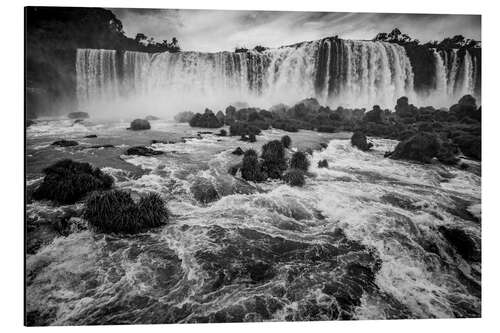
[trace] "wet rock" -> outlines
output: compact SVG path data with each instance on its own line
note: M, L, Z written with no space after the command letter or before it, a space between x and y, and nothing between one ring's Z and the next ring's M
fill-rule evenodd
M111 144L103 144L101 145L93 145L88 148L92 148L95 149L106 148L115 148L115 146Z
M230 154L239 155L243 155L244 153L244 151L239 147L238 147Z
M403 159L426 163L430 163L435 156L440 162L447 164L453 164L457 162L456 153L457 152L456 147L449 143L441 140L436 134L425 132L420 132L410 138L399 143L389 157L395 159Z
M137 131L138 130L149 130L151 127L149 121L144 119L136 119L132 121L130 127L126 129Z
M89 163L81 163L66 159L58 162L44 169L45 176L42 183L33 193L33 198L36 200L48 199L61 204L71 204L81 199L83 196L92 191L109 189L113 184L113 177L103 173L100 169L92 167Z
M476 243L472 237L465 231L461 229L445 226L440 226L438 230L445 238L455 249L464 259L477 262L481 260L481 254L480 245Z
M351 144L359 149L363 151L368 151L373 145L372 143L368 143L366 136L361 132L358 131L354 132L351 138Z
M184 111L175 115L174 118L175 121L181 123L188 123L193 118L195 114L193 112L189 111Z
M66 140L62 139L64 140L59 140L52 143L51 145L55 146L64 147L77 146L79 143L76 141L70 140Z
M68 118L71 119L85 119L89 118L89 114L85 112L77 111L79 112L73 112L68 114Z
M196 200L202 204L206 204L211 202L216 201L220 198L218 193L215 187L209 179L198 177L194 181L190 188L191 192Z
M318 168L328 168L328 161L325 159L321 160L318 163Z
M127 155L149 156L159 155L163 154L163 152L154 150L153 149L142 146L137 146L127 149L126 154Z
M84 138L97 138L97 135L93 134L89 135L84 136Z

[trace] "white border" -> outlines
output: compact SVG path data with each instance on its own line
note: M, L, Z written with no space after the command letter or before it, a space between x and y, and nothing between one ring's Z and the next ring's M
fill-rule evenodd
M499 161L499 148L500 105L498 97L500 93L499 73L500 43L498 37L500 19L498 2L491 1L423 0L414 1L390 0L352 0L348 1L294 0L283 1L273 0L257 0L240 2L225 0L198 1L192 0L142 0L34 1L3 2L1 12L2 35L1 68L0 127L2 151L1 174L1 215L0 241L2 258L0 326L4 332L25 330L46 332L51 331L104 332L171 331L180 332L223 332L288 331L295 332L314 331L387 332L423 332L427 331L462 332L488 332L500 327L499 285L500 281L499 270L500 214L497 209L499 181L498 171ZM23 42L24 38L23 9L24 5L171 8L239 9L365 12L435 13L468 14L482 14L483 78L482 87L483 117L483 251L483 297L482 319L439 320L405 320L383 321L272 323L127 326L37 328L23 328L23 151Z

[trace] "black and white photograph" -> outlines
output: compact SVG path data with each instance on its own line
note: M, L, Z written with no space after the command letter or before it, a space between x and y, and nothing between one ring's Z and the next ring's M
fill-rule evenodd
M482 26L482 15L372 12L289 11L205 9L26 6L24 12L24 326L60 326L420 319L482 318Z

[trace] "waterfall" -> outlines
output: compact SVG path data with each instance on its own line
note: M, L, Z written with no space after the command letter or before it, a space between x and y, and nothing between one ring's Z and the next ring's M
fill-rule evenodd
M384 108L393 108L398 97L407 96L418 105L430 102L414 91L414 75L411 63L404 47L392 43L325 38L325 39L276 48L263 51L202 53L198 52L158 53L154 54L129 51L121 53L109 50L78 49L76 67L77 75L77 96L81 109L104 102L115 102L120 97L120 107L139 110L155 107L162 112L173 110L177 112L188 109L199 111L206 107L221 109L237 101L246 102L254 106L267 108L274 104L283 103L292 104L303 98L314 97L322 104L331 106L364 107L371 108L375 103ZM431 94L441 96L437 106L449 106L455 101L457 94L472 93L475 87L477 60L466 51L462 58L455 49L448 52L435 50L435 91Z
M86 49L78 49L76 57L77 91L78 103L82 107L105 101L116 100L119 95L119 82L117 74L116 51L112 50Z

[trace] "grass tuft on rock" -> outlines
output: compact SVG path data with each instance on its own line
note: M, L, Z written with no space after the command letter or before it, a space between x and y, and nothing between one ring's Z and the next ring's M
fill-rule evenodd
M292 156L290 163L290 168L293 169L299 169L307 173L310 163L305 153L298 151L300 152L295 152Z
M149 194L141 198L139 202L135 203L129 193L121 190L116 190L105 192L93 192L85 204L84 217L88 222L90 226L101 232L108 233L120 233L133 234L164 225L168 221L169 213L164 202L158 194L154 193Z
M100 169L92 167L89 163L75 162L69 159L65 159L57 162L43 170L45 177L41 185L34 191L33 196L34 200L51 200L60 204L72 204L79 200L89 192L97 190L105 190L111 188L114 182L112 177L104 173Z
M284 147L280 140L274 140L265 144L262 148L261 158L263 159L262 167L262 171L266 173L269 177L273 179L277 179L281 178L283 172L286 170L287 166Z
M282 177L285 182L286 183L291 186L297 186L301 187L305 185L305 180L304 171L303 171L299 169L290 169Z

